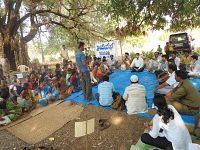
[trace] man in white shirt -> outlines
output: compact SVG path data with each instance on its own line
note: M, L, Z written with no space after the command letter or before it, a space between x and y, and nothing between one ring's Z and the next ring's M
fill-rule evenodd
M62 49L61 50L60 55L63 59L63 63L65 67L69 59L68 53L68 49L67 51L65 45L62 45Z
M150 59L147 66L148 70L152 72L156 72L154 71L157 70L160 62L162 61L162 58L157 51L156 53L155 51L154 55L154 59Z
M134 58L132 62L130 68L131 66L132 71L130 72L142 72L144 69L144 60L141 58L139 53L136 53L136 58Z
M103 82L98 85L98 94L97 92L96 97L99 101L100 105L105 106L109 106L111 105L113 101L113 96L112 98L113 93L115 90L113 83L109 82L109 76L105 75L104 77L103 75Z
M4 54L3 56L0 60L0 64L2 65L3 73L4 76L7 77L9 76L10 72L10 65L9 61L5 56Z
M110 55L110 58L108 62L110 70L111 69L117 69L118 67L118 62L114 57L113 55Z
M177 70L176 66L175 66L171 64L168 69L169 69L169 78L166 80L168 81L166 81L155 88L153 92L155 93L157 90L157 93L165 95L178 85L178 83L175 78L175 71Z
M173 51L172 55L171 53L172 59L173 59L175 64L176 64L177 68L178 71L179 69L180 63L180 59L181 58L177 57L178 52L177 54L177 51Z
M138 83L138 77L136 75L132 75L130 79L132 84L130 86L126 87L125 91L123 95L123 99L126 101L127 113L130 114L142 113L147 111L146 96L146 90L144 86L139 84Z
M191 55L192 59L191 72L190 70L188 75L191 76L200 76L200 60L198 60L198 56L196 55L192 55L192 57Z

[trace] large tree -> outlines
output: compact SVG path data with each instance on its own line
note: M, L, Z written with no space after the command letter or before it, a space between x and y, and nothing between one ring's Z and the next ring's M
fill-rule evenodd
M6 56L9 60L11 64L11 69L16 69L15 52L13 51L18 49L14 48L16 39L20 31L20 26L24 32L29 32L25 34L21 34L20 40L24 43L26 43L33 39L38 32L41 26L45 26L48 29L53 28L55 25L64 28L66 32L70 33L75 36L79 36L77 35L80 30L91 31L91 33L96 35L101 34L94 28L90 30L90 26L95 23L93 20L88 20L86 15L93 12L96 4L96 0L81 0L83 1L75 0L57 0L59 1L51 0L5 0L1 3L0 28L1 38L3 46L3 51Z
M120 26L116 28L116 32L121 36L127 36L132 35L145 34L145 30L149 29L150 30L156 30L163 29L167 26L169 26L169 29L173 31L183 31L188 28L200 27L200 0L104 0L104 3L102 3L101 7L105 14L120 24L120 22L124 21L127 23L121 27Z

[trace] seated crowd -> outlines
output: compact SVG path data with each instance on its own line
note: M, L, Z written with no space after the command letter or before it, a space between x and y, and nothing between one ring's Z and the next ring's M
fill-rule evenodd
M125 69L129 69L133 72L142 72L145 68L156 75L158 80L158 86L152 91L155 95L154 100L155 109L158 111L152 122L144 125L147 126L152 126L152 130L148 133L142 134L142 142L162 148L175 148L179 149L184 147L184 142L190 142L191 141L188 137L182 141L178 141L179 143L175 140L171 131L176 130L177 134L182 137L183 132L185 136L189 133L185 128L179 113L190 115L195 115L199 112L200 102L200 96L199 92L191 82L189 78L191 76L200 76L200 62L197 55L190 56L188 52L185 52L179 59L177 51L174 51L168 55L161 55L161 51L154 53L154 58L152 59L146 64L140 54L136 53L135 58L131 61L128 53L126 53L121 66L124 65ZM15 114L18 116L35 108L37 103L43 106L45 106L56 101L67 97L81 89L81 74L79 69L76 64L71 61L66 61L62 69L60 64L56 64L54 74L46 65L43 70L36 71L32 71L27 75L25 80L17 78L16 74L9 86L5 80L1 80L0 95L0 121L4 120L3 116L11 114ZM109 59L105 57L101 58L86 56L86 63L89 69L91 81L91 85L98 86L98 92L95 96L101 106L110 106L115 109L122 110L126 108L128 114L134 114L147 112L148 108L146 98L146 90L144 86L139 83L140 79L135 75L130 76L130 84L125 90L122 96L117 92L113 84L109 81L109 76L113 71L113 69L119 68L119 64L112 54ZM183 127L178 127L177 122ZM12 103L13 107L8 107ZM161 145L157 144L161 141Z

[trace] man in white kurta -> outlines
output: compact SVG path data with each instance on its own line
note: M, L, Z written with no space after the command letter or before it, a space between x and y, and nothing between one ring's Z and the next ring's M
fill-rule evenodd
M132 75L130 79L132 84L130 86L126 87L123 97L124 100L126 100L127 113L129 114L133 114L147 112L146 95L146 90L144 86L139 84L138 83L138 77L136 75Z

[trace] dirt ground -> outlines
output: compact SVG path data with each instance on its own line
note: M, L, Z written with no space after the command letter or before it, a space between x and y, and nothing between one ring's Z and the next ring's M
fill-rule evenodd
M0 131L0 150L23 150L25 146L27 149L25 150L37 150L39 146L44 146L49 148L53 146L53 150L86 150L86 137L74 138L75 131L74 130L75 121L83 121L87 119L95 118L95 132L89 135L87 139L87 149L90 150L129 150L132 144L136 143L144 130L143 123L151 120L150 119L133 115L128 115L124 112L120 112L109 110L103 108L97 107L90 105L84 105L84 110L79 118L70 122L66 124L60 129L44 140L34 145L30 145L24 142L18 138L14 136L6 130ZM99 125L98 123L99 119L108 119L112 126L102 131L99 130Z

